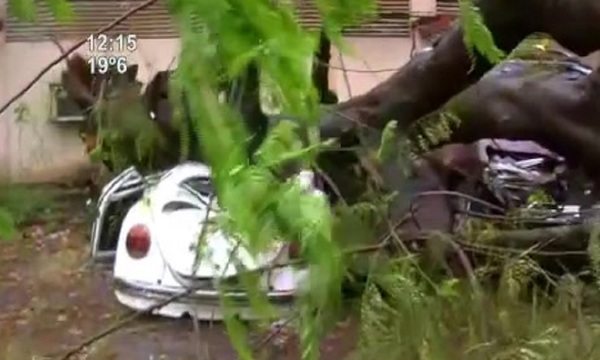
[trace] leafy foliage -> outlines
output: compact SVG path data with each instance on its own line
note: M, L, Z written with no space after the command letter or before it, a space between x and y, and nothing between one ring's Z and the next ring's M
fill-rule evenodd
M22 20L32 22L36 20L37 16L36 8L37 6L35 0L9 0L8 2L12 14ZM64 0L45 0L49 7L53 15L58 20L65 22L70 21L74 14L71 6L69 2Z
M485 25L483 18L472 0L459 0L459 17L464 35L464 41L473 58L473 50L477 50L480 54L484 56L489 60L494 63L500 62L505 56L504 52L499 49L495 46L492 34Z
M342 274L341 258L338 247L331 239L332 215L325 198L307 197L302 189L290 182L280 182L269 171L295 159L310 165L319 144L313 139L307 150L299 151L301 142L291 123L284 122L270 132L252 163L246 156L244 145L248 136L237 113L218 101L217 90L219 80L213 70L216 64L225 68L228 76L234 77L251 62L258 64L262 74L276 84L282 111L308 119L308 127L316 125L318 104L315 90L312 86L310 70L305 64L316 46L315 37L302 29L294 17L292 6L264 0L251 2L234 0L208 1L192 1L176 0L170 2L171 10L176 17L181 30L182 46L180 61L175 78L175 91L184 91L189 97L189 105L195 130L201 137L202 150L211 166L221 208L226 209L233 225L232 233L240 234L245 246L254 253L264 249L272 239L298 239L302 253L310 264L309 288L299 304L302 313L301 334L304 359L318 358L319 329L339 303ZM344 7L330 6L323 1L319 7L331 14L327 26L331 33L345 24L338 19ZM191 14L205 25L205 31L196 31ZM229 329L240 329L230 317L227 322ZM248 353L241 346L239 340L234 342L241 354Z
M127 90L131 94L118 94L125 97L114 101L107 101L103 100L98 103L91 115L97 128L97 146L90 155L91 159L99 162L106 161L111 163L114 171L119 172L132 165L144 172L155 170L159 168L161 159L158 155L162 153L170 153L163 151L168 145L158 128L151 123L137 90L133 88Z

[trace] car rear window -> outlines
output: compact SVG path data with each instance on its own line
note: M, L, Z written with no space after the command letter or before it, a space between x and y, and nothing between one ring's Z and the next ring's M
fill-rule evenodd
M210 180L210 178L206 177L199 177L195 178L188 179L182 182L182 185L187 187L191 190L208 197L215 194L215 190Z

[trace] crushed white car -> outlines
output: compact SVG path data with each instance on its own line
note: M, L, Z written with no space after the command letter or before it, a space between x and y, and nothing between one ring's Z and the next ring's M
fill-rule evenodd
M216 201L210 201L215 194L210 179L210 169L201 163L184 163L168 171L144 178L133 168L126 169L105 186L97 203L97 213L92 229L92 257L95 261L114 260L113 268L115 295L120 303L132 309L144 310L193 288L191 293L156 310L156 314L171 317L187 315L206 320L219 320L223 317L217 284L222 281L235 288L239 277L235 266L231 265L230 252L236 251L235 257L246 270L256 270L261 272L262 282L268 291L268 298L278 310L284 311L290 308L304 272L291 266L274 267L275 264L287 261L289 254L289 244L279 243L272 250L254 258L234 240L219 231L211 231L205 236L201 258L197 259L197 250L203 227L203 221L217 212ZM238 317L245 319L255 317L249 307L246 293L241 289L225 293L234 302ZM296 179L308 190L307 196L319 196L323 194L313 186L312 172L302 171Z

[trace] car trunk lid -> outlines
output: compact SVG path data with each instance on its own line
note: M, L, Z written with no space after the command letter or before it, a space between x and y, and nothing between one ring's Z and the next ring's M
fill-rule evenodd
M204 176L189 177L182 181L162 181L152 192L150 199L154 202L153 209L154 222L153 239L159 245L163 258L173 272L184 278L204 278L229 277L237 274L236 263L241 264L246 270L253 270L268 266L282 254L283 245L279 244L258 256L252 256L240 241L229 236L212 226L208 225L218 214L219 210L215 200L211 201L214 194L208 175ZM230 260L232 252L235 252L235 258Z

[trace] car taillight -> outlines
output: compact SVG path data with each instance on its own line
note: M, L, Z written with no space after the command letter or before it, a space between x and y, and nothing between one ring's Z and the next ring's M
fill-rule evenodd
M293 242L288 245L288 255L290 259L296 259L300 258L300 244L297 242Z
M132 227L129 231L127 235L126 242L126 248L129 256L135 259L139 259L145 257L150 249L151 241L150 233L148 228L145 225L139 224Z

